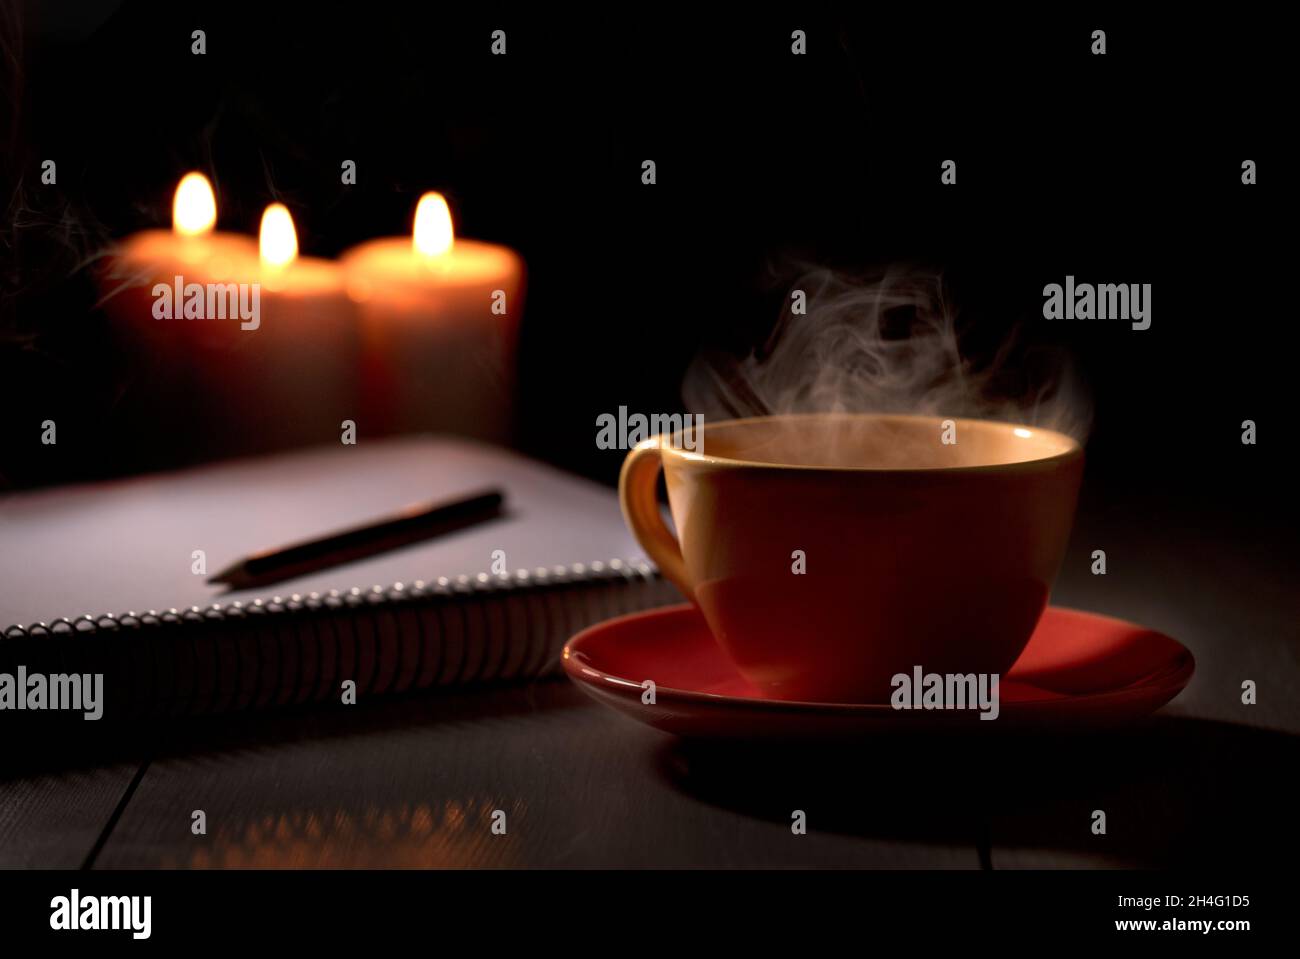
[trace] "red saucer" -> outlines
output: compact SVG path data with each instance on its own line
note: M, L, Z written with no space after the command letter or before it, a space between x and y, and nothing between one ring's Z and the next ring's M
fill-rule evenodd
M689 604L622 616L593 626L574 637L564 648L563 663L567 674L595 699L653 727L685 737L744 739L819 739L923 729L965 729L987 734L1011 727L1042 730L1113 725L1153 712L1181 692L1194 671L1194 657L1181 643L1159 633L1114 618L1049 606L1019 660L999 683L1000 714L995 721L980 720L975 710L896 710L889 705L794 702L764 699L742 678L714 640L699 612ZM643 704L643 680L655 681L655 704Z

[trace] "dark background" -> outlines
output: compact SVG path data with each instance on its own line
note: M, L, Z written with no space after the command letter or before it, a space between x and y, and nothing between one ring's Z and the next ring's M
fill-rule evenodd
M217 188L221 228L254 233L264 204L278 198L292 207L304 253L331 256L371 236L406 233L416 197L428 188L449 194L461 233L518 248L529 266L521 362L521 447L606 482L614 480L622 453L595 448L595 419L600 412L681 410L681 374L702 345L747 350L776 318L787 291L771 273L796 257L851 268L906 260L940 270L977 341L994 345L1009 332L1073 354L1094 396L1089 489L1140 487L1271 529L1295 515L1285 495L1294 391L1295 333L1288 153L1282 149L1284 34L1255 11L1243 21L1139 22L1116 13L950 16L928 8L909 15L802 5L779 9L675 7L518 11L482 4L277 8L111 3L4 7L3 192L8 208L0 238L0 484L18 487L175 466L200 456L167 408L141 416L129 402L144 373L108 341L90 273L111 239L170 222L171 191L185 169L205 170ZM1041 288L1070 274L1089 282L1152 283L1153 327L1138 333L1122 322L1044 322ZM58 421L58 446L39 445L41 419ZM1107 29L1108 55L1090 55L1091 29ZM958 186L940 186L942 160L958 160ZM507 30L508 56L489 55L490 32ZM40 185L40 161L58 161L58 186ZM339 184L341 160L358 161L358 185ZM790 31L808 31L808 55L790 55ZM1242 159L1258 162L1260 185L1240 184ZM1242 447L1240 422L1258 422L1259 446ZM190 54L192 29L207 30L207 55ZM641 160L657 161L658 185L641 184Z

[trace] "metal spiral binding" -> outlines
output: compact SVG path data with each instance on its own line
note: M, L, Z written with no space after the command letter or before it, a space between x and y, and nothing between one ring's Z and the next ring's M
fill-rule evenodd
M36 655L55 657L57 669L76 661L78 673L99 662L113 674L119 699L152 716L211 713L306 704L337 695L343 679L353 679L357 694L376 695L538 676L556 668L561 645L578 630L602 619L680 598L645 559L617 560L490 574L292 595L159 612L89 615L8 627L0 636L11 649L20 645ZM53 637L86 641L75 658L68 642L43 643ZM592 593L576 602L565 595L585 590ZM111 648L98 642L110 635L116 640Z

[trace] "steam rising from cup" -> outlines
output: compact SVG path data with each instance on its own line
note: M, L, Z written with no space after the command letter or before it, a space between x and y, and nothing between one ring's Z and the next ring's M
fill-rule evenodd
M701 354L688 370L682 389L687 408L712 420L776 414L827 412L883 412L999 420L1057 430L1083 442L1091 424L1091 401L1065 356L1018 350L1014 336L1000 346L993 358L980 364L963 353L955 313L948 301L941 278L935 274L897 268L858 278L821 268L806 271L791 287L806 294L806 314L797 313L795 296L787 296L782 316L765 344L745 358Z

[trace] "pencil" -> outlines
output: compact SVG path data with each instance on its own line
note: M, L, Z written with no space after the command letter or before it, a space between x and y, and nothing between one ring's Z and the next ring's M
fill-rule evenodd
M208 584L223 584L234 590L267 585L364 558L481 523L501 515L504 498L500 490L489 489L449 501L418 504L372 522L307 541L251 555L240 560L208 579Z

